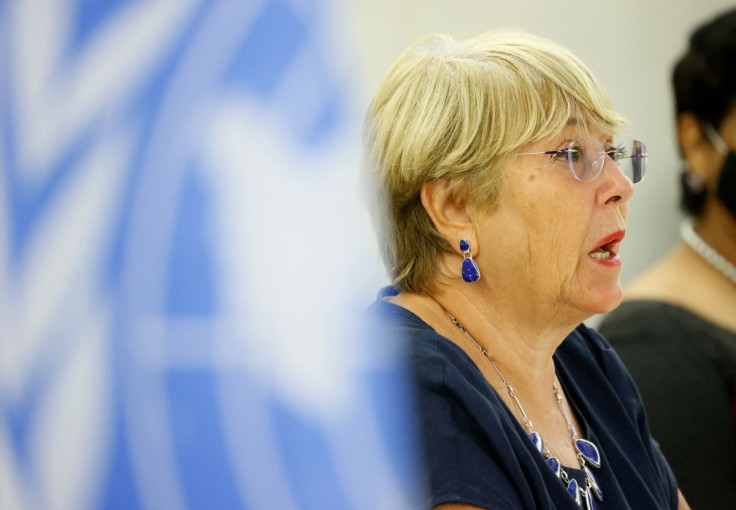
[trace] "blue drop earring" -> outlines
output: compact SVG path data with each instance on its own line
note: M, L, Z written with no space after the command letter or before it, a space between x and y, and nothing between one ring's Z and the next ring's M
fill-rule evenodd
M459 246L463 253L462 276L464 281L470 283L478 281L480 278L480 272L476 263L473 259L470 249L470 244L468 240L464 238L460 240Z

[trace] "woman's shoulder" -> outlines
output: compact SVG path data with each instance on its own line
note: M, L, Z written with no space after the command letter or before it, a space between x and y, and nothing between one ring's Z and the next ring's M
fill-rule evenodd
M447 501L461 501L472 502L482 508L516 508L520 506L517 492L505 473L507 469L519 469L516 450L526 451L527 458L532 446L512 416L506 412L501 399L487 382L478 368L464 351L450 340L442 336L413 312L386 299L391 297L390 291L379 293L379 297L369 308L369 314L403 351L411 389L412 415L417 425L430 487L429 492L430 508Z
M382 288L375 302L367 310L372 329L383 339L388 339L400 348L403 355L410 365L414 379L425 382L440 383L448 383L446 376L447 372L461 374L461 379L473 378L478 369L464 351L453 342L439 334L427 323L411 311L387 300L396 293L392 287Z
M732 313L736 304L736 296L733 292L733 284L686 246L679 246L668 254L654 266L641 275L626 287L624 304L609 316L618 317L624 310L629 318L639 319L637 326L644 327L651 323L643 313L641 317L635 317L641 309L654 318L662 317L687 322L686 327L697 325L689 319L693 316L702 320L706 325L711 324L736 334L736 315Z
M725 346L731 345L736 349L736 333L684 306L679 303L654 299L631 299L623 302L618 308L607 315L600 324L599 330L618 350L630 344L642 349L645 345L658 346L666 344L671 347L677 344L701 348L708 343Z
M376 299L367 309L368 320L372 328L379 330L381 334L390 336L395 340L412 348L409 352L429 356L434 356L441 353L447 342L433 328L417 315L406 308L393 303L389 299L395 295L395 288L387 287L380 290Z
M625 300L622 304L603 318L598 329L604 335L620 333L649 332L661 333L673 327L679 330L683 328L689 329L694 322L704 322L702 318L675 302L661 299L641 297Z

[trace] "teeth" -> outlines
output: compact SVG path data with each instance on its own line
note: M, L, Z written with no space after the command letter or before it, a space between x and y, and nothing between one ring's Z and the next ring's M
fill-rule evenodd
M605 260L610 259L611 255L611 253L607 251L602 251L598 252L591 252L589 255L593 258L600 260Z

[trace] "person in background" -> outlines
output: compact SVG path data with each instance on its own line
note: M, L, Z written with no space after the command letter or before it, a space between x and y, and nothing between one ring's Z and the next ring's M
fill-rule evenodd
M569 51L545 39L521 32L490 32L467 40L435 35L406 50L385 77L369 109L366 122L366 162L376 201L375 216L384 259L394 286L384 289L367 313L389 334L405 342L414 394L417 432L427 474L427 507L441 509L552 509L607 508L619 510L689 509L662 454L651 438L640 397L628 373L605 339L580 323L589 316L613 310L621 301L619 248L625 234L628 200L644 174L647 155L643 143L635 141L627 148L614 139L623 120L590 70Z
M736 10L731 10L698 28L692 35L688 49L675 66L673 80L676 103L676 133L685 168L682 174L682 204L689 217L681 226L682 242L659 263L627 287L624 303L601 323L600 330L611 342L633 376L642 394L653 434L671 465L681 488L694 509L736 509L736 79Z

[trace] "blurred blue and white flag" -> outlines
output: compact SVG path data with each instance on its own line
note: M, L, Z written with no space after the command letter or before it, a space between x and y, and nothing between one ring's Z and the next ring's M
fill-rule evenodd
M369 225L358 191L360 112L351 101L346 43L339 40L334 6L305 0L8 0L0 3L0 510L174 509L388 509L409 507L415 484L411 452L407 444L401 374L389 343L361 337L357 318L381 282Z

